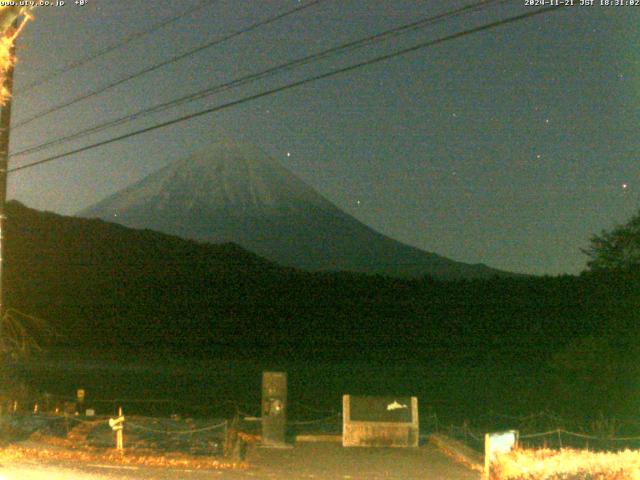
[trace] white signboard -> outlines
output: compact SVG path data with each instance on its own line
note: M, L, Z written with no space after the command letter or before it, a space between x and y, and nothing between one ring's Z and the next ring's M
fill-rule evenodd
M508 431L485 434L485 465L483 478L487 479L491 477L489 473L491 464L495 459L498 454L508 453L516 446L518 439L518 430L510 430Z
M490 447L489 452L491 462L495 459L496 454L509 453L517 443L518 433L515 429L509 431L489 434L489 443Z

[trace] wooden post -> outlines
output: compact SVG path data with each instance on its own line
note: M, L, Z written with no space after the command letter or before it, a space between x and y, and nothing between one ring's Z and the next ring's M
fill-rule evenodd
M490 438L490 434L486 432L485 437L485 448L484 459L483 480L489 480L490 476L491 453Z
M85 390L81 388L78 388L76 392L76 410L80 415L84 415L85 409L84 403L85 399Z
M118 452L123 453L124 447L124 438L123 432L125 419L122 410L121 405L118 409L118 418L110 418L108 422L110 427L116 432L116 448Z
M342 426L342 443L343 447L351 444L352 439L352 435L351 430L349 427L351 418L350 409L350 395L346 393L343 397L343 403Z
M121 453L123 453L124 447L123 430L124 426L124 422L123 421L119 429L117 430L116 435L116 446L117 450ZM123 416L122 407L119 407L118 412L118 417L122 417Z

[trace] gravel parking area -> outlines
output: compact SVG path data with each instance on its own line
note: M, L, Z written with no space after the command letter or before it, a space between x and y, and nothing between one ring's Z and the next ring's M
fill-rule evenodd
M17 464L10 463L0 466L0 480L108 480L132 480L147 479L170 480L200 480L211 479L234 480L263 479L283 480L300 479L330 480L340 479L363 480L411 480L415 479L444 480L479 480L481 475L456 463L432 445L426 445L413 449L357 448L344 448L338 443L301 443L291 448L271 449L256 447L250 448L247 458L249 468L241 471L217 470L195 470L142 467L122 467L93 464L37 464L24 461Z

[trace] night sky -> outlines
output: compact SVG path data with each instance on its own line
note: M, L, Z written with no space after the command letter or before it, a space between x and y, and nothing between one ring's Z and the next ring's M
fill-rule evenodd
M345 211L379 231L401 241L458 260L513 271L540 274L579 273L587 261L579 248L587 246L590 236L627 220L638 208L640 196L640 6L567 8L471 35L161 129L10 175L9 195L34 208L70 215L160 168L225 136L256 144ZM89 0L84 7L67 0L65 7L40 7L18 42L13 125L47 109L248 25L306 3L292 0L218 0L155 32L59 76L51 73L202 2L181 0ZM162 102L340 44L474 2L389 0L326 0L307 9L13 130L12 153ZM307 66L32 155L11 158L14 167L352 63L534 9L514 0ZM47 76L50 80L32 89L27 86Z

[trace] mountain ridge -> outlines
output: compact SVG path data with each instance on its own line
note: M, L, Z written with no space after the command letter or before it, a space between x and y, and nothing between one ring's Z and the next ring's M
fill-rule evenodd
M80 212L76 216L106 220L134 228L146 228L190 239L214 243L233 242L263 257L282 265L312 271L349 271L407 277L432 276L445 279L464 278L484 278L495 275L512 275L480 264L466 264L402 243L374 230L340 209L303 181L258 148L227 140L214 144L208 149L172 163Z

